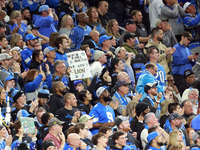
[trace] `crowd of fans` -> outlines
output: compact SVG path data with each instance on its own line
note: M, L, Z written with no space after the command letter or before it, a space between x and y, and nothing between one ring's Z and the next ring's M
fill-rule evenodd
M0 150L74 150L118 150L159 150L200 150L200 105L199 101L200 79L200 12L200 2L195 0L67 0L0 0ZM68 60L70 52L85 52L91 72L91 78L72 80L70 75L73 71Z

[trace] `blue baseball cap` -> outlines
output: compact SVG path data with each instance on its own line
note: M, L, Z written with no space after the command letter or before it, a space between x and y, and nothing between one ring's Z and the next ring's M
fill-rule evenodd
M38 12L46 11L50 8L49 7L48 5L42 5L41 7L40 5Z
M14 77L9 75L9 76L6 77L5 81L11 80L15 80L15 83L17 81L15 77L14 79Z
M32 34L27 34L25 37L25 42L29 41L30 40L38 39L39 37L36 36L36 37Z
M106 40L110 40L114 37L106 35L102 35L99 39L99 43L100 45Z
M83 84L83 81L81 80L78 80L74 81L75 88L79 83Z
M19 110L17 114L17 118L24 117L29 117L31 115L26 111L28 110L22 109L20 110Z
M161 135L157 132L150 132L152 133L148 134L147 138L148 142L148 144L159 135Z
M44 52L44 56L45 55L49 52L53 50L56 50L58 48L54 48L50 46L49 46L45 48L43 54Z

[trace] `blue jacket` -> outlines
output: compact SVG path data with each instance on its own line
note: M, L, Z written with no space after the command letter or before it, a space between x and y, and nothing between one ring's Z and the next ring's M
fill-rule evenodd
M195 116L191 123L191 127L196 131L200 131L200 125L199 127L200 118L200 114L196 115L198 116Z
M153 83L157 82L156 78L150 73L146 70L145 69L139 77L138 82L137 80L136 92L139 92L140 95L142 93L143 94L141 100L142 100L148 95L144 92L144 88L147 83ZM158 92L162 92L163 94L164 90L163 87L159 85L155 86L157 87Z
M45 4L52 8L57 8L59 1L60 0L46 0Z
M26 28L27 30L27 25L25 23L21 23L21 27L18 31L17 33L21 35L22 35L22 39L24 39L26 32L27 34ZM11 30L12 32L16 26L17 28L18 26L18 25L14 23L13 25L9 25L9 26Z
M33 50L27 47L25 47L21 53L22 62L23 68L24 70L28 70L31 63L32 58L32 54L34 49Z
M12 2L14 6L14 10L20 10L21 8L20 3L22 3L22 0L12 0Z
M34 81L33 82L29 82L26 84L25 85L25 92L27 93L35 91L39 86L42 81L43 76L40 74L34 79ZM47 75L46 78L46 82L43 82L43 85L47 85L49 90L52 86L52 76L51 75Z
M35 11L37 10L39 3L40 2L36 3L38 2L33 2L36 0L23 0L22 3L22 7L24 8L29 7L29 10L30 12ZM39 1L40 1L41 0L39 0Z
M36 27L40 27L41 28L37 30L41 33L39 34L41 34L45 36L50 37L50 34L53 32L57 32L56 27L55 29L55 25L59 24L58 23L58 21L54 21L54 19L50 16L45 17L38 15L33 15L33 21Z
M191 54L191 52L189 48L187 47L182 46L184 45L180 45L180 43L176 43L178 44L174 45L174 48L176 48L175 52L172 54L173 58L173 60L171 64L172 66L172 74L180 75L184 75L184 71L189 69L192 70L192 67L195 63L195 61L190 61L188 60L188 56L192 55Z
M92 30L89 26L85 25L87 26L84 28L78 25L72 29L70 33L69 37L72 41L71 48L72 50L79 49L81 45L81 44L83 41L85 35L89 35L89 34Z

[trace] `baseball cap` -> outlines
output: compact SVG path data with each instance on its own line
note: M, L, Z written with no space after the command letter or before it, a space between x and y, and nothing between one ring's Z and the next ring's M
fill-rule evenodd
M175 119L179 119L182 118L182 115L180 115L177 113L173 113L171 114L170 114L169 118L169 122L170 122Z
M103 87L99 87L96 91L96 92L97 97L101 97L99 96L105 91L103 90L107 90L107 87L105 86L101 86Z
M130 85L132 83L127 83L125 80L121 79L120 81L119 79L116 83L116 87L117 89L122 86Z
M128 42L126 41L131 38L135 38L137 36L130 33L126 33L124 36L124 42Z
M11 77L10 75L6 77L5 81L11 80L15 80L16 83L17 79L12 76Z
M157 26L161 23L169 20L167 19L169 18L160 18L156 20L156 26Z
M96 50L94 53L93 58L94 60L98 60L102 55L104 55L106 54L102 51Z
M99 43L100 45L106 40L110 40L114 37L106 35L102 35L99 39Z
M39 27L37 27L33 24L31 24L27 26L27 31L34 29L38 29L37 30L41 28Z
M189 76L194 74L195 73L191 70L189 69L185 71L184 74L184 78L187 78Z
M5 60L11 59L12 57L12 56L6 53L1 53L0 56L0 61Z
M22 109L23 110L19 110L17 114L17 118L24 117L29 117L30 115L26 110Z
M198 131L199 132L194 132L192 136L192 140L195 142L199 137L200 136L200 132Z
M127 25L137 23L137 22L132 19L127 19L125 23L125 25Z
M186 2L183 7L184 12L186 10L188 6L192 4L191 2Z
M157 86L159 84L156 82L152 83L147 83L144 88L145 93L148 93L148 90L152 88Z
M147 138L148 142L148 144L160 134L157 132L150 132L152 133L148 134Z
M64 124L64 121L60 121L60 120L56 118L53 118L49 121L48 126L50 127L56 124L60 125Z
M39 37L36 36L36 37L32 34L27 34L25 37L25 42L29 41L30 40L38 39Z
M49 46L45 48L44 51L44 55L45 55L49 52L57 49L58 48L54 48L50 46Z
M116 118L115 119L115 123L118 127L123 121L125 121L129 120L129 117L126 117L121 115Z
M49 7L48 5L42 5L41 7L40 5L38 12L46 11L50 8Z
M86 114L84 115L83 115L79 118L79 122L84 123L88 121L89 120L94 118L94 116L92 117Z

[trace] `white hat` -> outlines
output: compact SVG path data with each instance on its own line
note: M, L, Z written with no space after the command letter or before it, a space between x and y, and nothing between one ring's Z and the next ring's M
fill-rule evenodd
M101 97L100 96L104 91L105 90L108 88L101 86L103 87L99 87L96 92L97 97Z
M183 7L184 12L185 11L189 5L193 4L189 2L186 2Z

